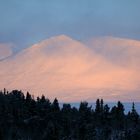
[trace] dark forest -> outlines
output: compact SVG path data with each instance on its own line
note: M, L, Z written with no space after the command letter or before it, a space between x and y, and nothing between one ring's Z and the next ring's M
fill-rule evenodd
M59 102L56 97L52 102L47 98L43 95L34 99L32 95L28 91L25 95L22 91L16 90L9 92L5 89L2 91L0 91L0 140L140 140L140 117L135 108L135 104L132 102L132 108L126 115L124 112L125 109L123 105L124 104L119 101L118 100L117 105L111 108L106 104L105 105L103 99L96 99L96 105L92 107L88 105L88 102L81 102L79 108L73 107L69 104L65 104L61 107L59 106Z

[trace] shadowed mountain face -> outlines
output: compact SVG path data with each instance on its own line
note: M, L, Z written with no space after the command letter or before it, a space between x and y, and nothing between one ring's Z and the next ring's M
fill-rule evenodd
M2 43L4 44L0 44L0 60L4 59L12 55L12 49L11 48L12 44L8 44Z
M140 42L138 41L127 39L116 38L110 37L102 37L98 38L95 38L88 41L87 45L94 49L95 52L103 56L110 61L114 63L114 62L119 65L124 66L132 67L132 66L139 69L140 67L138 64L140 61Z
M0 62L0 78L1 76L0 85L1 89L5 87L8 89L12 89L17 88L26 91L28 90L33 92L34 95L45 94L50 98L58 97L60 101L71 101L73 102L82 100L86 100L90 101L95 99L101 97L109 101L115 100L119 100L128 101L133 100L138 101L140 98L139 92L140 82L139 70L140 68L139 64L140 56L140 42L132 40L112 38L112 37L94 39L85 44L72 39L64 35L60 35L62 36L53 37L38 43L20 52L12 57L6 59Z

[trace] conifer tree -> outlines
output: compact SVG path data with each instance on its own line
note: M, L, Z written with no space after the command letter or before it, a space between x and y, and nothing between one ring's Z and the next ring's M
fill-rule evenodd
M97 114L100 113L101 109L101 106L99 98L98 100L97 98L96 103L95 111Z

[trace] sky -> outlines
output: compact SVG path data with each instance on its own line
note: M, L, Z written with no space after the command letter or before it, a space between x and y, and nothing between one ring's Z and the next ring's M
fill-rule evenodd
M93 37L102 36L113 36L118 37L129 38L133 39L140 40L140 27L139 29L140 21L140 7L139 9L140 1L138 0L0 0L0 43L11 43L15 44L17 50L30 46L35 43L41 40L54 36L58 35L63 34L67 35L78 40L86 40Z

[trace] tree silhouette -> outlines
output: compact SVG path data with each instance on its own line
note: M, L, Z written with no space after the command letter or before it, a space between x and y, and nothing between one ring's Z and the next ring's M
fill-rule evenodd
M52 104L52 107L53 111L57 111L55 112L60 111L59 103L58 102L57 98L55 98Z
M95 110L86 101L79 104L79 108L71 107L71 104L63 104L61 108L56 97L52 102L47 98L43 95L34 99L28 91L25 97L23 92L18 90L14 90L10 92L6 90L0 91L0 140L60 140L112 140L110 139L119 140L140 140L140 117L135 108L135 103L132 104L132 109L126 115L124 112L124 106L119 100L117 104L111 108L106 104L104 105L103 99L96 99Z
M99 98L98 100L97 98L96 103L95 111L97 114L101 112L101 107Z

